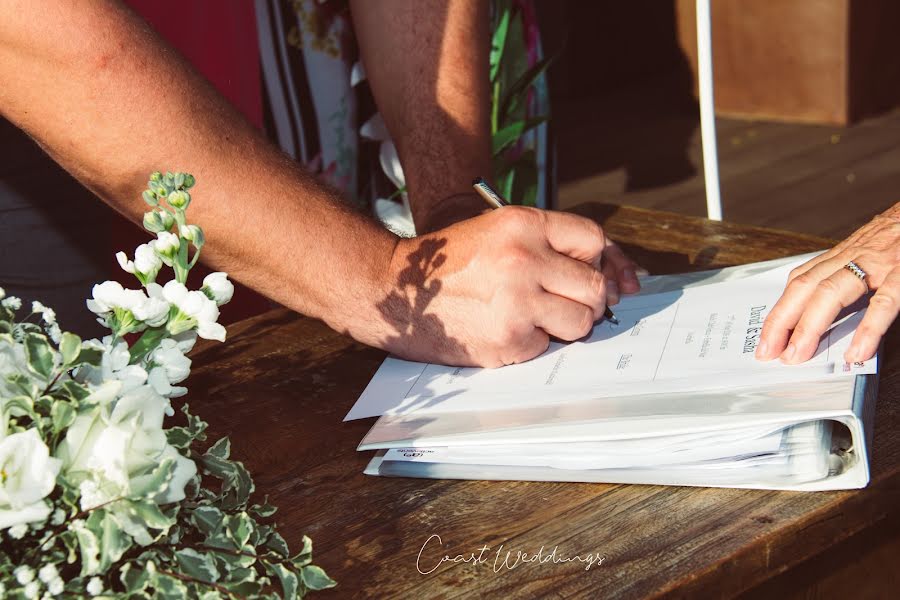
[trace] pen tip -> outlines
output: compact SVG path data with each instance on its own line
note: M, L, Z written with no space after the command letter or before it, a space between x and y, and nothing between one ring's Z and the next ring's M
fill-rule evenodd
M475 177L477 178L473 179L472 184L473 186L481 184L485 181L484 180L482 177Z

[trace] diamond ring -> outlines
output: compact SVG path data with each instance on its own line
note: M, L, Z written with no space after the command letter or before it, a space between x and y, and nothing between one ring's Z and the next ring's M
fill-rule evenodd
M859 267L854 261L850 261L844 266L863 283L866 288L866 293L870 292L869 291L869 287L866 281L867 275L864 270Z

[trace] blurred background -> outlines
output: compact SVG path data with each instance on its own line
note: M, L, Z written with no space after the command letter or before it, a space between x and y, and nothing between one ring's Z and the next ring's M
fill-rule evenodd
M900 199L900 37L900 2L887 0L712 0L713 57L721 186L724 220L784 229L840 239ZM695 0L594 0L536 0L546 54L558 56L548 71L552 128L556 136L558 206L564 209L589 200L706 216L696 89L696 31Z

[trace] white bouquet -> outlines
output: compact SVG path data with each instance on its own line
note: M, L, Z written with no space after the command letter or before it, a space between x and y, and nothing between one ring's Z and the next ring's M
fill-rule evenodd
M202 230L184 219L195 178L185 173L153 173L143 197L152 209L144 215L144 227L157 238L137 248L132 259L120 251L117 262L140 282L140 289L127 289L112 280L96 285L86 305L111 332L101 340L82 341L77 335L62 332L52 309L34 301L29 315L17 320L22 302L0 290L0 597L33 599L62 597L157 598L302 597L306 592L336 585L321 568L311 564L312 542L304 536L300 552L293 555L273 525L260 523L276 511L266 502L250 504L253 482L242 463L229 460L230 444L227 437L206 445L206 424L181 404L185 425L164 427L165 418L175 415L170 400L185 395L191 360L186 356L198 338L225 341L225 328L218 323L219 307L231 299L234 289L225 272L208 275L199 291L186 288L188 272L196 264L205 241ZM162 284L156 282L165 266L172 269L174 278Z

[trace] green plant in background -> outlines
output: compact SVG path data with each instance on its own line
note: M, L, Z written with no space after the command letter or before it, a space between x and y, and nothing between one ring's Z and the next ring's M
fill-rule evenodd
M492 26L493 35L490 56L490 77L492 92L491 128L495 179L500 193L511 202L534 206L538 193L538 170L537 157L534 150L522 148L519 143L523 136L548 120L549 114L529 116L528 99L533 87L552 62L554 57L545 58L530 66L528 62L529 49L522 16L514 0L497 0L493 3Z

